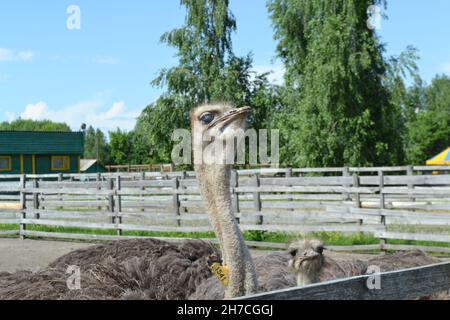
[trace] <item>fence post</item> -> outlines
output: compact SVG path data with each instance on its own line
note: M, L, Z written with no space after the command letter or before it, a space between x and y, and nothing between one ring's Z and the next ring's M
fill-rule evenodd
M186 171L183 171L181 176L181 180L186 180L188 176ZM187 213L188 213L188 207L185 207L187 206L181 208L181 199L180 202L180 211L182 208L182 212ZM185 186L184 185L183 190L185 190L188 188ZM187 200L185 196L183 199L183 200Z
M111 193L108 197L108 210L111 214L111 223L113 224L115 223L115 219L114 212L115 212L114 207L114 196L112 192L113 192L114 188L114 183L113 178L110 178L106 181L108 181L108 190L112 191L111 192Z
M121 177L119 174L116 178L116 183L117 199L115 216L116 220L115 220L117 232L117 235L120 236L122 235L122 229L118 226L123 223L122 222L122 214L121 216L122 210L122 197L120 193L121 187Z
M101 182L102 176L101 178L101 173L98 172L96 175L96 182L98 183L97 188L97 190L101 190ZM96 200L102 200L102 198L101 197L97 197ZM99 206L98 209L100 211L102 210L102 206Z
M58 175L58 182L63 182L63 175L64 174L60 173ZM59 200L61 203L62 204L63 202L63 194L59 193L58 196ZM60 209L63 209L63 206L62 205L58 208Z
M19 227L19 231L20 239L25 240L26 223L24 223L24 219L26 219L26 211L27 207L26 200L26 191L25 193L26 185L26 176L27 175L23 174L20 177L20 203L22 211L21 212L21 217Z
M180 211L180 204L178 191L180 186L179 178L177 177L176 176L173 180L173 187L174 191L173 196L173 206L174 212L176 216L177 226L179 227L181 226Z
M379 172L378 170L379 184L379 198L380 216L381 216L380 221L381 225L385 228L383 229L386 230L386 218L383 212L382 212L385 208L385 194L383 193L384 185L384 173L381 169ZM386 243L386 239L380 238L380 250L384 252L385 245Z
M261 196L259 190L256 190L253 194L254 203L254 207L257 214L256 219L256 224L258 225L262 225L264 221L263 222L263 217L261 214L262 205L261 202ZM252 185L257 189L259 189L260 185L260 179L259 174L255 174L253 178Z
M232 198L232 204L233 210L236 216L240 211L239 202L239 193L235 191L235 188L238 188L239 184L239 176L237 170L233 169L231 172L231 178ZM238 219L240 218L236 217L237 220L240 220Z
M139 188L142 192L139 197L140 205L141 203L142 207L140 207L140 211L143 212L145 212L145 206L143 205L145 200L144 193L145 190L145 186L143 185ZM141 172L141 181L144 182L146 177L145 171Z
M39 208L39 194L36 192L34 192L33 195L33 208L34 210L38 210ZM35 189L39 188L39 183L37 179L34 179L33 182L33 188ZM35 217L36 219L40 219L40 214L39 212L35 212Z
M360 195L359 191L355 191L354 196L354 200L355 208L361 208L361 204ZM358 174L359 173L354 173L353 178L353 187L355 188L359 188L360 186L360 178ZM362 225L363 223L363 219L358 219L359 225Z
M287 178L291 178L293 175L293 171L291 167L287 168L286 167L285 176ZM294 200L293 197L292 193L287 193L286 196L287 196L287 200L291 202ZM288 211L295 211L295 209L293 208ZM288 187L292 187L292 185L288 184L287 185Z
M413 166L409 165L408 167L407 165L407 178L413 178ZM414 189L414 185L413 182L408 182L408 189L410 189L412 191ZM412 202L415 202L416 200L412 192L410 193L412 194L411 197L408 199ZM416 210L414 209L411 211L415 212Z
M342 170L342 177L345 179L351 176L350 175L349 167L344 167ZM350 193L346 192L343 192L342 196L342 200L345 201L351 201ZM348 188L351 186L346 182L344 180L343 185L344 188ZM359 180L358 181L359 183Z

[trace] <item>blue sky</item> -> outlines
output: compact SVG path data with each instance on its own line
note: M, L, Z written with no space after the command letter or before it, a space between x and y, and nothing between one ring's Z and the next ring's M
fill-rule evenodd
M78 129L82 121L107 131L118 127L128 130L132 129L136 118L144 107L156 99L162 90L151 87L150 82L160 69L175 64L174 50L158 42L162 33L181 25L184 20L184 12L178 1L140 0L125 1L87 0L56 1L52 0L13 0L0 2L0 121L11 120L20 117L34 119L46 118L69 123L73 129ZM382 41L386 43L387 54L398 54L409 45L413 45L419 49L422 58L419 64L422 77L429 83L436 73L450 73L450 0L390 0L387 9L388 20L383 20L379 31ZM278 82L282 75L282 64L275 59L275 42L264 0L231 0L231 8L238 22L238 30L233 39L235 52L240 55L253 52L255 69L261 71L274 70L273 80ZM81 30L69 30L66 26L68 5L77 4L81 10Z

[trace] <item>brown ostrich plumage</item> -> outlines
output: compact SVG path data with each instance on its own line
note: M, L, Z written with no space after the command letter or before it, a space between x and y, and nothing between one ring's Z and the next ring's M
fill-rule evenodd
M56 260L46 269L36 273L23 271L14 273L0 273L0 299L173 299L185 299L193 292L200 283L211 275L209 263L220 260L220 255L214 246L207 242L196 240L190 240L177 245L154 239L143 239L141 240L124 240L83 249L72 252ZM67 267L73 265L80 267L81 273L81 290L69 290L66 283L70 274L66 273Z

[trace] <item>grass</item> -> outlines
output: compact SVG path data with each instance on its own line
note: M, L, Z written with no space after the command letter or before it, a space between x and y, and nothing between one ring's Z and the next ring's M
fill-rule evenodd
M314 237L320 239L328 245L341 246L378 244L379 239L368 233L356 233L346 234L339 232L318 232L306 234L276 232L256 231L245 231L244 236L245 240L250 241L281 243L288 243L297 239L305 237ZM193 233L179 232L158 232L136 231L124 231L123 236L135 236L148 237L175 238L210 239L215 238L214 232L197 232ZM35 231L79 234L116 235L116 230L112 229L96 229L50 226L36 226L28 225L27 230ZM391 239L386 242L390 244L422 246L450 247L450 243L408 240L397 240ZM397 226L394 230L405 232L436 232L436 230L431 230L427 227L411 228L411 226ZM0 224L0 231L11 230L19 230L18 225L12 224Z

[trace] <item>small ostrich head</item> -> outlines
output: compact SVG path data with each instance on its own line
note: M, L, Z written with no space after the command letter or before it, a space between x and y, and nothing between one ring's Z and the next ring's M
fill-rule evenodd
M222 164L227 159L234 158L234 138L245 130L246 118L251 112L251 107L236 108L229 104L225 103L215 103L217 104L203 105L193 110L191 114L191 124L193 140L194 154L194 158L195 164ZM233 148L226 148L231 145ZM231 140L233 144L228 144ZM226 147L223 148L224 141ZM230 158L226 158L228 155Z
M324 262L323 252L324 248L323 242L317 239L301 239L290 244L288 249L291 256L292 256L289 261L289 266L297 275L297 285L302 286L317 282Z

